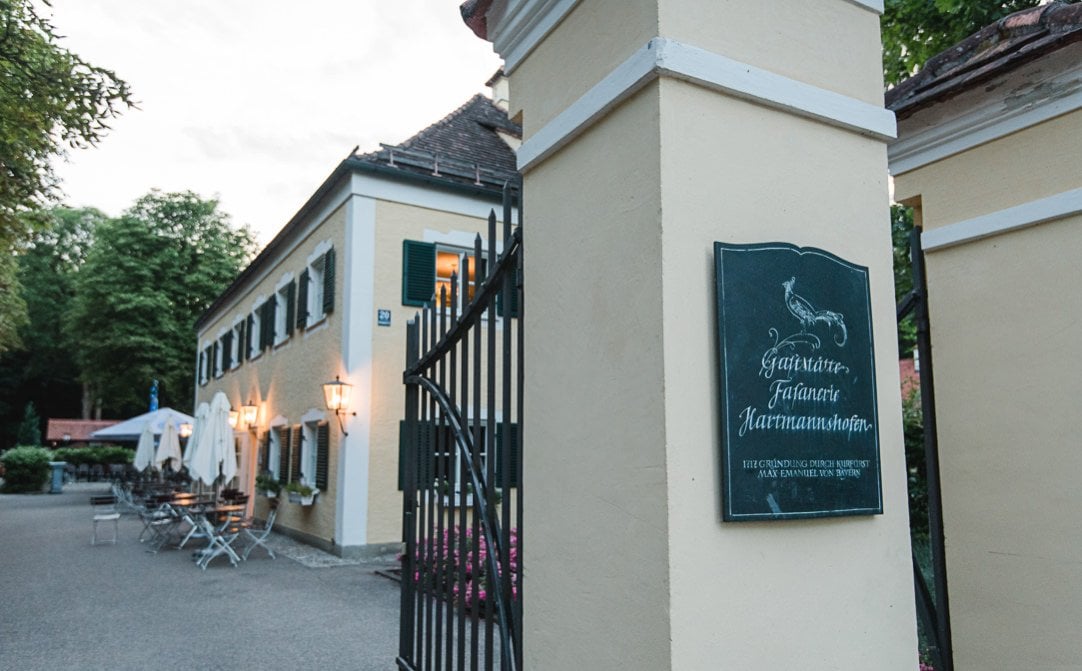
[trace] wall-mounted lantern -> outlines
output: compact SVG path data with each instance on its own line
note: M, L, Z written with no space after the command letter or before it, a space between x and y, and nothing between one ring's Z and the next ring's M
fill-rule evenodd
M250 428L254 428L257 419L258 411L258 406L254 404L250 399L249 402L241 407L241 415L245 425Z
M236 428L238 423L239 417L239 413L236 411L230 411L228 417L228 422L230 427L234 429Z
M351 397L352 385L340 380L339 376L336 376L335 381L327 382L322 385L327 409L334 411L339 421L341 431L344 436L349 436L344 427L344 421L342 417L344 414L357 415L348 411L350 405Z
M192 423L184 422L179 425L179 436L186 439L190 437L192 433L193 427Z

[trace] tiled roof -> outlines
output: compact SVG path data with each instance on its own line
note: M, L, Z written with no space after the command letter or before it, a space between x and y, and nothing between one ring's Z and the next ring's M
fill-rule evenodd
M506 113L482 95L476 95L455 111L397 146L383 145L380 150L366 154L352 154L340 163L316 191L255 258L211 304L194 323L197 332L262 268L290 242L335 186L355 171L374 173L384 177L406 179L500 202L504 183L518 178L514 152L496 130L521 138L521 128L509 120Z
M447 116L398 145L382 145L380 151L354 156L356 160L402 171L406 177L412 174L425 176L428 181L432 178L449 183L501 188L504 182L517 177L515 153L501 137L500 132L515 138L521 138L521 127L509 120L506 113L485 96L478 94Z
M487 40L487 20L486 13L492 4L492 0L467 0L460 5L460 12L464 22L474 32L477 37Z
M929 103L944 100L981 84L994 77L1050 52L1082 39L1082 3L1069 4L1058 1L1014 13L986 27L954 46L928 60L920 72L885 93L885 106L894 111L899 119L903 119Z
M90 434L95 431L116 425L120 420L93 420L71 419L47 419L46 441L57 441L86 442L90 440Z

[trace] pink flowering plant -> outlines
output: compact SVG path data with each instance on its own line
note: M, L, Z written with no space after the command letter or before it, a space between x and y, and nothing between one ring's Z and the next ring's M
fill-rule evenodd
M461 529L456 525L453 529L447 529L434 543L425 538L418 540L414 555L415 559L412 580L428 592L443 596L455 604L462 603L468 611L485 614L489 612L488 592L495 588L491 580L502 578L503 564L496 556L498 576L490 576L488 557L490 548L482 532L475 539L472 528L465 528L465 555L461 553ZM519 561L517 528L510 529L509 559L512 600L517 602L518 596ZM403 553L399 558L403 563L406 557ZM476 573L474 570L476 554Z

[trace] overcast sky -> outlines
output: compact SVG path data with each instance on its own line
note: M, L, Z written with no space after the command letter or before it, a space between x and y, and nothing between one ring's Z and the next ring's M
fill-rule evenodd
M250 225L262 245L271 239L355 145L370 151L381 142L398 143L452 111L477 92L487 92L484 83L501 65L490 44L475 37L459 18L457 0L87 0L52 0L52 17L65 46L93 64L111 69L130 84L139 105L114 122L112 131L97 148L71 152L68 163L58 166L68 205L97 207L114 216L152 188L168 191L191 190L205 197L217 197L236 223Z

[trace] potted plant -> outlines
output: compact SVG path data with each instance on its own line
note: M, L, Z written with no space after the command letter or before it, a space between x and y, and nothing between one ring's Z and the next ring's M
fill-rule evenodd
M282 489L282 485L278 481L270 472L265 472L260 474L256 477L255 484L257 490L263 492L266 497L271 498L276 498Z
M294 503L298 503L303 506L313 505L316 496L320 493L318 489L314 488L302 480L291 482L285 486L290 502Z

